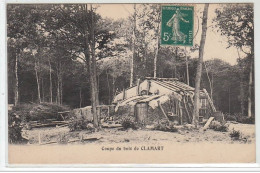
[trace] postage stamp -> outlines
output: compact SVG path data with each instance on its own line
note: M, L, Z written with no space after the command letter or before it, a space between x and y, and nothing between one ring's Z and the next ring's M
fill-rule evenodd
M192 6L162 6L162 10L161 35L161 44L164 45L174 45L189 46L193 46L193 39L194 11L194 7Z

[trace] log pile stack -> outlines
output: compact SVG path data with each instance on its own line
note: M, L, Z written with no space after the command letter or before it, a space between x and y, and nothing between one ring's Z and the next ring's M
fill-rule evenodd
M32 129L30 128L34 128L49 127L60 127L67 126L69 122L67 121L63 121L49 120L45 122L31 121L30 120L27 124L27 128Z

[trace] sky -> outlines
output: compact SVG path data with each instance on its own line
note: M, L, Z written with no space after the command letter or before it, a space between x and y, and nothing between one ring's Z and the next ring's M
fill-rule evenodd
M204 60L208 60L216 58L218 58L231 64L232 65L236 64L238 56L237 49L233 47L227 48L228 44L227 39L225 36L221 36L219 32L217 32L215 28L214 30L212 26L213 25L212 21L215 16L215 10L216 8L220 8L220 6L216 4L210 4L209 8L208 21L208 27L205 46L204 51ZM134 4L103 4L98 7L97 11L102 17L106 17L114 19L126 18L134 12L133 5ZM204 6L203 4L196 4L195 11L198 16L202 16L202 14ZM194 43L195 43L199 44L201 35L201 24L200 24L198 33L194 39ZM192 57L198 57L198 51L194 53L193 52ZM198 25L195 24L194 31L198 30ZM240 54L243 57L244 54L241 51ZM196 23L197 19L195 16L195 21Z

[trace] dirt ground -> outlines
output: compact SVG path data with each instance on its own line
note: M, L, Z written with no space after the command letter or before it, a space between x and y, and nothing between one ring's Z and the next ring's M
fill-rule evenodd
M132 143L136 144L141 143L157 144L162 142L179 143L198 143L202 142L215 143L255 143L255 125L245 124L239 124L229 123L229 132L218 132L211 129L207 129L206 131L193 129L181 129L177 132L166 132L154 130L141 129L135 130L130 129L126 130L122 130L121 128L104 128L96 132L84 131L70 132L68 127L62 127L40 128L35 128L31 130L26 130L23 132L23 136L26 136L29 140L28 144L54 145L58 143L59 144L75 144L100 143L104 144L127 143ZM229 135L232 129L239 130L242 134L242 140L232 140Z
M104 128L97 132L84 131L72 132L66 127L56 128L37 128L30 130L24 131L24 135L28 137L29 141L27 145L9 145L8 159L10 164L106 164L110 163L117 164L153 164L202 163L255 163L256 158L255 151L255 125L243 124L238 124L230 123L228 132L217 132L210 129L207 130L181 129L177 132L167 132L143 129L133 130L120 130L120 128ZM242 140L232 140L229 135L233 128L242 132Z

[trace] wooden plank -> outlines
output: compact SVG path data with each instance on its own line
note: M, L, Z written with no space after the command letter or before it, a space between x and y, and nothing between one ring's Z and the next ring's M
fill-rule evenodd
M169 122L169 119L164 110L162 107L162 106L159 100L157 101L159 106L159 107L161 110L163 114L166 118Z
M137 79L137 84L136 91L136 95L140 95L140 79Z
M123 89L123 100L127 99L126 98L126 91L127 90Z
M64 122L65 120L65 119L63 115L61 114L60 114L63 120Z
M163 78L151 77L147 77L144 79L153 80L173 80L171 81L177 80L178 82L178 78Z
M190 114L189 110L188 110L185 97L183 97L183 102L185 110L187 114L188 123L191 123L191 119L190 116L191 118Z
M168 89L172 91L177 92L181 90L179 88L170 86L165 84L158 81L152 81L155 83Z
M181 106L181 102L179 102L180 106L179 105L180 110L179 108L180 112L181 126L183 123L183 114Z
M210 117L205 125L204 124L203 130L205 130L209 127L210 123L214 120L214 117Z
M203 90L207 97L213 112L216 112L216 109L210 97L209 96L209 95L206 89L203 89Z

